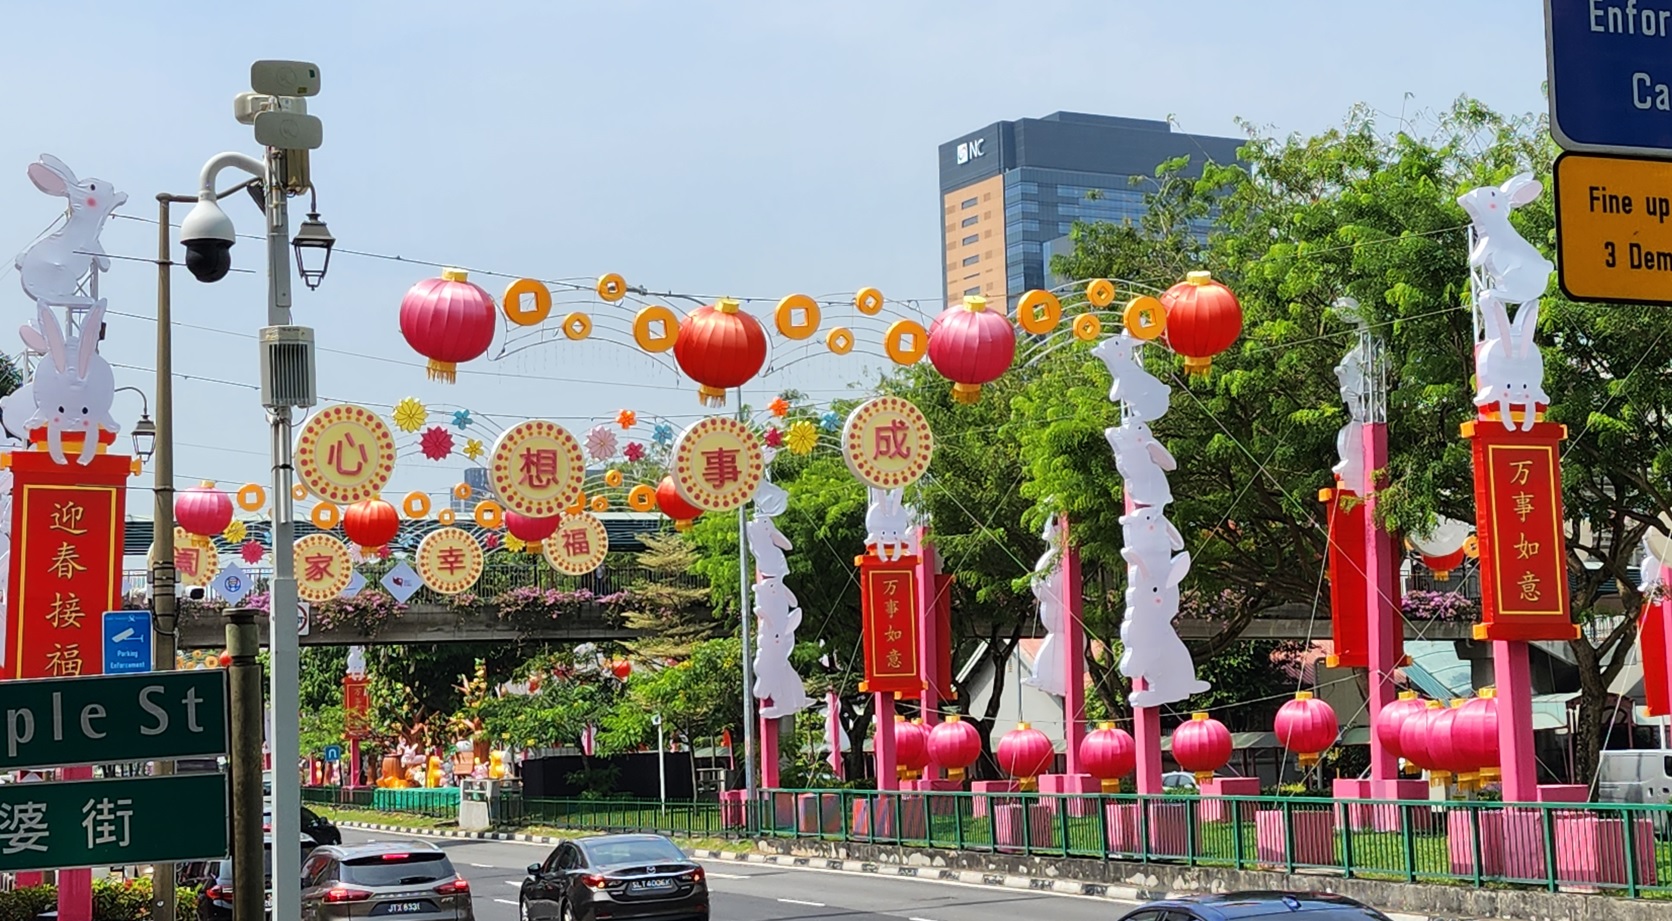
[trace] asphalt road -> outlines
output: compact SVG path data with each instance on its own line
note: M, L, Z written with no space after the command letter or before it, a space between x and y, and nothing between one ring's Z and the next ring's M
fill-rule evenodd
M809 869L711 861L705 862L711 893L711 917L717 921L785 921L791 919L838 921L1013 921L1042 918L1054 921L1109 921L1132 903L1043 893L1013 891L927 880L886 877ZM447 851L459 872L471 883L477 921L517 921L517 894L528 864L542 861L551 848L545 845L436 838L430 839ZM379 840L410 840L412 836L343 829L345 844Z

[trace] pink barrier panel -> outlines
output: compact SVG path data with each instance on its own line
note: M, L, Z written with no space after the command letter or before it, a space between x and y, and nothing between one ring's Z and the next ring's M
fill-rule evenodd
M934 792L961 792L962 786L959 782L945 779L918 779L920 780L902 782L901 789L905 791ZM932 796L927 798L931 815L952 815L957 811L960 798L949 796Z
M1019 788L1017 783L1013 781L979 781L971 783L971 789L973 793L972 813L973 817L979 818L988 816L993 797L983 794L1008 794L1017 792ZM1010 799L1005 797L1001 802Z
M1053 833L1054 813L1048 806L1040 803L1033 803L1026 806L1015 804L998 804L993 807L996 845L1002 850L1021 849L1025 844L1034 848L1052 848L1054 838Z
M1332 866L1337 865L1335 845L1335 815L1332 809L1290 810L1287 819L1281 810L1259 810L1256 816L1257 858L1261 863L1284 864L1292 858L1295 863ZM1293 831L1293 841L1288 840L1286 823Z
M1547 879L1546 850L1540 810L1509 807L1500 811L1504 844L1503 875L1514 880L1541 881ZM1482 831L1483 840L1487 834Z
M1447 835L1450 870L1453 874L1464 876L1474 875L1475 848L1474 831L1477 824L1480 830L1480 874L1484 876L1502 876L1505 866L1505 849L1504 818L1502 810L1467 810L1457 809L1446 812Z
M1095 815L1095 796L1101 792L1101 785L1097 779L1089 775L1071 774L1046 774L1039 777L1039 793L1044 794L1059 794L1045 799L1044 803L1054 814L1062 804L1066 804L1070 816L1081 817Z
M1201 822L1230 822L1232 818L1232 805L1218 798L1228 796L1258 796L1261 791L1259 778L1224 777L1212 779L1201 785L1199 792L1201 797L1198 809L1198 817ZM1238 803L1236 811L1241 813L1241 822L1253 821L1255 807L1253 803Z
M746 794L744 790L727 790L720 793L720 806L722 826L726 828L742 828L747 825Z
M871 798L858 798L853 804L852 836L856 838L872 838L885 841L900 840L927 840L927 808L923 797L914 795L884 794ZM900 828L895 827L897 817Z
M1359 801L1373 799L1372 782L1368 780L1338 779L1333 781L1332 792L1352 830L1372 830L1376 828L1376 804Z
M1107 839L1109 850L1116 853L1135 854L1147 853L1152 856L1187 856L1189 844L1186 806L1181 803L1148 803L1148 828L1141 823L1138 804L1121 802L1106 804Z
M772 793L772 799L774 827L780 829L788 829L796 827L798 807L796 795L791 793Z
M817 833L830 834L840 834L843 830L843 816L841 806L841 797L836 794L808 794L800 794L797 799L798 814L796 827L800 833L807 834Z
M1624 886L1627 882L1627 854L1623 819L1601 817L1589 814L1558 814L1555 818L1555 829L1557 876L1562 883L1592 883ZM1655 838L1651 820L1639 817L1632 822L1636 855L1636 882L1640 885L1657 885Z

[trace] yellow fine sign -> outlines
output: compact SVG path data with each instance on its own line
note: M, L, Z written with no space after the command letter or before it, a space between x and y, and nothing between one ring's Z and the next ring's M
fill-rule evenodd
M1564 293L1574 300L1661 304L1672 304L1672 208L1672 161L1651 160L1565 153L1554 162L1559 280Z

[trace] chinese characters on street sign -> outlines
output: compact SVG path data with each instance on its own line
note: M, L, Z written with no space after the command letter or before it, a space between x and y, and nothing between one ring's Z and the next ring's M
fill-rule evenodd
M228 752L228 704L226 671L217 669L64 679L46 679L6 682L5 704L0 707L0 770L214 755Z
M1537 422L1530 431L1507 430L1495 421L1465 424L1463 433L1472 440L1480 559L1482 622L1474 628L1477 640L1571 640L1579 634L1570 617L1561 495L1559 443L1565 436L1565 425Z
M698 421L684 430L675 442L672 456L673 476L679 496L695 506L708 511L730 511L740 507L752 499L764 474L764 456L759 441L744 423L728 417L709 417Z
M58 465L41 452L14 452L9 458L14 477L11 531L14 544L10 557L6 675L23 678L95 675L102 671L102 613L119 607L124 483L131 469L127 458L100 454L90 466Z
M863 403L850 414L844 426L841 441L844 458L854 475L870 486L886 489L898 489L916 481L928 468L933 453L933 437L926 419L920 409L906 399L896 396L882 396Z
M474 585L482 573L484 562L484 552L474 537L462 529L449 527L433 531L421 541L415 553L415 561L419 577L433 590L443 595L458 595Z
M489 470L493 488L505 508L529 517L546 518L556 516L575 501L582 487L585 469L580 447L575 438L562 427L547 421L536 420L521 423L509 429L497 440L490 459Z
M0 871L125 866L163 861L222 857L228 852L226 776L219 773L189 773L162 777L0 785Z
M862 637L865 662L865 680L861 689L870 693L919 693L923 688L922 665L919 658L918 597L916 579L917 558L910 555L887 564L869 555L859 558L862 597Z
M570 575L582 575L594 571L604 560L609 548L608 534L602 522L592 514L583 512L578 514L563 514L555 532L541 542L542 552L549 564L559 572Z
M338 597L348 585L353 575L352 562L348 549L339 539L326 534L316 533L300 538L295 542L294 565L298 596L303 601L321 603Z
M341 506L376 497L390 479L396 456L393 437L384 421L369 410L348 403L325 407L310 418L298 436L295 459L298 477L310 493Z
M1558 156L1554 168L1559 280L1564 293L1576 300L1662 304L1672 303L1672 186L1672 162L1569 154Z

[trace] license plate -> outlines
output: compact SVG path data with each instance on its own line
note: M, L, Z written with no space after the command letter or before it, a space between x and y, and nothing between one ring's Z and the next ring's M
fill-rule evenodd
M401 902L399 903L389 903L387 913L391 914L406 913L417 913L423 911L425 907L425 902Z
M674 888L674 880L666 878L653 879L637 881L631 884L630 889L639 890L668 890Z
M271 912L272 908L272 895L268 894L265 898L265 907L268 912Z

